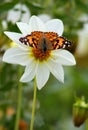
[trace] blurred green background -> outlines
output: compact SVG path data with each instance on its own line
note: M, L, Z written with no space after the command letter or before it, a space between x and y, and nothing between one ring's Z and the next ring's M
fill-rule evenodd
M72 110L73 110L73 105L75 102L75 97L80 97L84 96L87 103L88 101L88 0L4 0L2 1L0 0L0 130L13 130L14 128L16 112L17 108L18 96L18 87L19 81L18 76L19 70L19 66L3 63L2 58L5 50L15 45L2 33L6 30L16 32L20 32L16 26L16 22L19 21L27 22L31 15L36 15L45 21L46 21L52 18L58 18L62 20L64 24L64 32L63 36L67 38L73 42L72 46L69 50L75 56L77 64L73 67L64 67L65 73L65 82L66 83L62 84L58 81L51 75L45 87L41 90L37 92L37 100L35 120L35 129L38 130L85 130L85 122L79 127L74 126ZM19 130L27 130L30 124L29 124L31 117L31 113L33 94L33 81L27 84L23 84L22 97L22 105L21 116L19 124ZM23 73L24 69L25 68L21 67Z

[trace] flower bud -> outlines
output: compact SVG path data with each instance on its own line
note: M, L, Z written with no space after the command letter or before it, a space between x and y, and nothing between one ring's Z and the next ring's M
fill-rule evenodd
M88 111L87 110L87 105L84 100L83 98L81 99L77 99L76 103L73 105L73 121L75 126L78 127L82 125L85 121L86 120Z

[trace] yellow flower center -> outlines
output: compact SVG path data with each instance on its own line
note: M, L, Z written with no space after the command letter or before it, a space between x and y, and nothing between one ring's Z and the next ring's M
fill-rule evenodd
M47 60L50 56L51 50L47 50L45 51L41 49L39 49L33 48L32 51L35 58L40 60L41 61Z

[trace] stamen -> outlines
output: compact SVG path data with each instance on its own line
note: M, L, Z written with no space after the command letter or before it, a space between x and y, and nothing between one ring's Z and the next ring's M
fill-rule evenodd
M33 53L33 54L35 58L41 60L39 61L47 60L49 58L51 51L52 50L47 50L45 53L43 50L34 48L32 49Z

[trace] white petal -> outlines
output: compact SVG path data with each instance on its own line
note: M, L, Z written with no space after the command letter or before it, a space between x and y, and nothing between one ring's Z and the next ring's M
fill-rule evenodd
M23 37L23 35L19 33L10 32L6 31L7 32L4 32L10 39L16 43L17 43L18 46L25 50L25 49L28 50L28 46L27 46L23 44L18 40L22 37Z
M28 64L30 59L29 60L30 56L29 58L29 52L28 51L24 51L19 48L15 47L17 48L13 47L15 48L11 48L6 51L3 57L3 61L9 63L15 64L19 64L24 66Z
M49 59L47 63L47 65L50 71L56 78L58 80L63 83L64 81L64 72L63 67L52 59Z
M27 66L24 73L21 78L20 81L23 82L28 82L32 80L35 76L37 67L37 61L36 63L32 61L27 65Z
M37 84L39 91L43 86L44 88L44 86L48 80L49 79L49 75L50 73L48 68L45 63L39 63L38 66L36 74L36 78Z
M64 28L63 23L61 20L57 19L52 19L54 20L50 20L45 24L48 32L51 31L49 32L54 32L58 33L59 36L61 36L63 32Z
M41 14L37 16L44 22L46 22L50 20L51 19L50 15L46 14Z
M66 50L60 50L62 49L53 51L53 54L55 58L56 56L56 60L57 60L59 64L66 65L75 65L76 63L74 56L68 51Z
M33 16L30 18L29 25L31 27L32 31L45 31L45 27L43 22L36 16Z
M29 26L29 24L21 22L18 22L16 23L21 32L26 36L27 35L31 33L31 26Z

